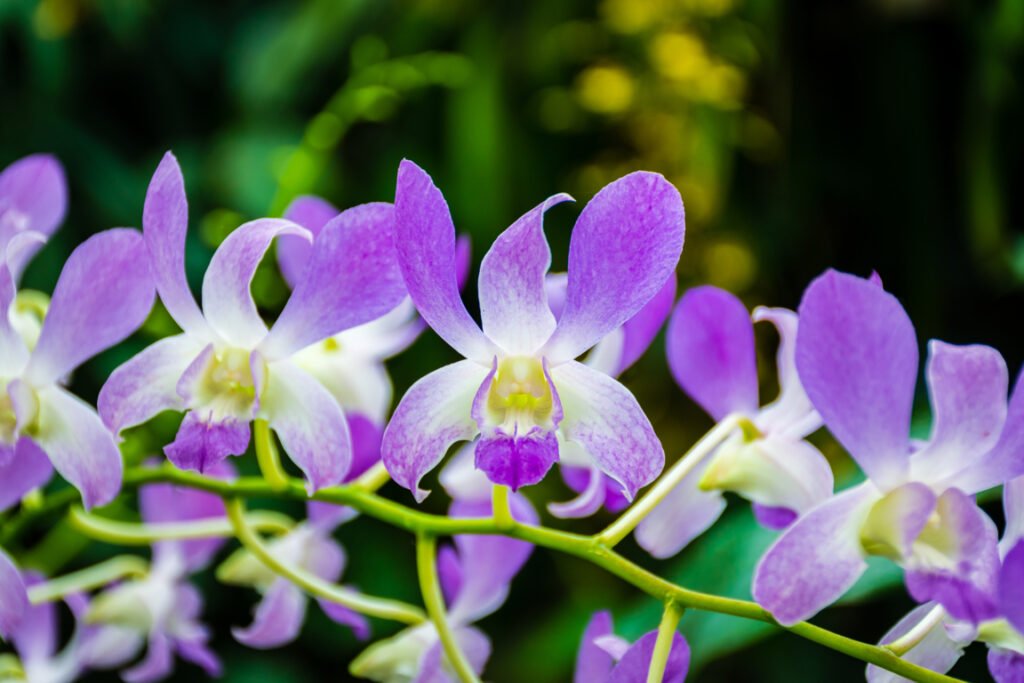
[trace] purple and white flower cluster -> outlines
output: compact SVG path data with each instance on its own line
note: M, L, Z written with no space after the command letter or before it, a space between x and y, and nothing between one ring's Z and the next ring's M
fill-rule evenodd
M686 220L679 192L660 175L637 171L606 186L583 208L571 233L567 273L549 273L552 255L542 226L546 211L572 198L555 194L501 232L479 263L479 325L460 296L469 271L469 242L458 238L447 204L429 175L409 160L399 166L394 203L370 203L339 211L319 197L299 197L281 217L243 223L223 241L208 264L198 303L184 274L188 208L182 171L169 152L158 165L145 199L141 230L118 228L94 234L70 254L50 297L18 291L20 273L64 218L68 194L60 164L47 155L23 158L0 173L0 513L30 507L57 472L79 492L85 509L109 504L123 488L122 432L169 410L183 415L176 437L162 449L172 466L227 483L237 478L228 458L246 454L253 438L276 438L313 495L383 469L420 503L428 493L420 484L456 443L465 443L439 473L453 519L498 517L501 499L518 525L538 526L541 518L521 489L543 481L555 463L575 499L544 502L559 519L639 510L628 530L652 557L672 557L716 522L730 493L749 501L758 523L780 534L756 567L751 595L782 626L806 620L839 599L866 570L868 557L884 557L902 567L908 593L920 605L881 639L893 652L934 671L948 672L970 641L988 644L990 672L1001 683L1024 680L1024 384L1009 395L1010 375L1003 357L992 347L929 342L925 374L933 424L928 440L911 439L910 424L918 376L918 340L908 314L879 280L828 271L809 285L797 310L746 306L732 294L710 286L691 287L676 301L676 269L683 247ZM71 681L88 669L119 669L125 681L157 681L172 671L175 655L215 676L221 668L201 619L202 599L189 577L209 565L225 543L226 505L215 492L144 482L138 493L142 528L171 535L154 543L147 573L60 595L75 620L72 638L58 650L57 603L47 578L17 566L18 553L0 550L0 635L15 648L18 675L32 682ZM368 646L351 665L352 674L380 682L455 681L445 647L459 647L472 670L482 673L493 645L477 623L501 607L534 547L520 538L459 533L435 561L454 645L436 623L426 620ZM723 430L718 441L679 460L677 485L634 503L639 491L660 477L666 460L662 443L637 399L617 378L645 353L667 320L667 364L679 385ZM690 647L677 632L652 631L631 643L613 634L610 613L599 612L583 633L574 681L643 682L654 665L673 683L686 677ZM219 565L217 579L261 594L251 625L232 631L249 648L278 648L299 636L309 602L307 587L242 547ZM309 499L306 518L267 543L270 554L312 580L336 586L347 560L335 532L355 511ZM151 345L110 374L93 408L68 389L73 370L135 332L150 314L155 294L182 331ZM407 349L428 325L463 358L413 383L389 416L394 392L383 361ZM278 266L292 294L269 326L249 291L256 270L276 240ZM754 327L765 320L778 332L778 398L762 407ZM864 472L865 480L836 492L831 464L808 437L825 426ZM325 614L367 640L371 625L359 611L319 598ZM977 493L1003 486L1006 524L1002 534L976 500ZM895 674L869 666L869 681L898 680Z

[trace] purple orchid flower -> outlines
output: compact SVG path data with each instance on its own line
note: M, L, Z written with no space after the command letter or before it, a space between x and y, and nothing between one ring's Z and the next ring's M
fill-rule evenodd
M689 290L680 300L669 323L666 342L669 366L678 384L716 421L735 414L748 418L757 430L754 435L738 429L684 480L637 528L636 541L655 557L672 557L715 522L725 508L724 490L736 493L751 501L757 521L771 529L785 528L796 518L832 495L833 475L826 458L804 438L822 425L801 384L794 364L798 322L795 312L780 308L757 307L751 316L740 300L724 290L706 285ZM774 325L780 337L777 357L780 391L777 400L760 408L753 322L768 321Z
M649 632L632 644L613 633L612 615L605 610L594 614L585 629L577 656L573 683L637 683L646 681L658 634L657 630ZM675 632L662 680L665 683L683 683L689 667L690 653L688 644L682 636Z
M49 155L37 154L18 159L0 172L0 254L4 253L12 239L17 235L31 232L43 236L41 241L34 241L9 258L7 265L11 277L16 284L28 262L64 219L67 206L67 185L63 169L57 159Z
M407 349L426 327L410 298L406 296L394 309L377 319L346 330L297 352L292 358L293 362L321 382L340 404L348 416L361 415L383 429L392 403L393 389L384 361ZM285 211L284 218L303 226L316 238L324 227L341 212L332 205L319 197L303 196L293 201ZM308 240L292 235L283 235L278 240L277 257L282 276L293 290L300 282L313 250ZM457 265L460 287L464 284L470 265L469 239L461 236L457 244Z
M120 228L95 234L76 248L63 267L35 346L30 349L9 315L16 295L14 268L24 261L24 255L44 238L36 232L21 232L11 238L0 258L0 510L6 509L29 491L48 482L54 468L80 491L86 508L111 502L120 488L123 465L118 447L94 409L61 386L67 375L86 360L125 339L143 323L153 304L154 290L141 236L136 230Z
M415 383L402 399L385 432L382 457L393 478L421 500L428 494L418 486L423 475L438 464L451 444L482 436L475 450L476 464L493 482L515 488L539 482L559 456L556 429L564 440L580 443L605 474L620 484L627 498L658 475L664 464L664 450L635 398L618 381L573 360L639 311L658 291L673 272L683 245L684 215L678 192L658 174L633 173L605 187L584 209L574 229L570 247L566 304L557 324L548 304L543 281L551 258L542 227L543 213L569 196L553 196L518 220L498 238L481 263L479 287L484 332L472 319L460 299L455 270L455 230L444 199L427 174L410 161L402 161L398 176L395 207L397 256L410 295L426 322L466 359L439 369Z
M913 445L908 434L917 372L918 350L913 326L899 302L876 282L829 270L810 285L801 303L796 365L805 389L824 422L866 473L868 480L825 501L799 518L762 557L753 584L753 595L781 624L792 624L813 615L843 594L866 569L866 555L887 556L905 568L907 589L918 602L938 601L955 618L975 623L991 617L996 609L991 600L999 564L996 527L972 499L975 493L1024 473L1024 382L1019 381L1007 405L1008 371L999 352L984 346L953 346L937 341L930 342L927 378L935 424L928 442Z
M204 279L202 312L188 289L184 270L184 247L187 228L187 206L182 175L174 155L167 153L154 175L147 194L143 219L145 237L160 298L184 333L158 341L116 370L100 392L98 407L106 425L116 433L168 409L187 411L174 442L164 451L177 467L202 471L228 456L244 453L250 440L249 422L256 418L266 419L282 443L287 454L304 473L310 492L342 481L351 464L352 452L350 431L341 408L325 388L291 359L303 348L385 314L398 304L405 294L393 251L393 208L386 204L366 204L345 211L326 224L313 244L310 261L282 313L269 331L258 313L250 292L250 281L273 238L289 234L312 242L310 232L284 219L259 219L239 227L223 242L214 255Z

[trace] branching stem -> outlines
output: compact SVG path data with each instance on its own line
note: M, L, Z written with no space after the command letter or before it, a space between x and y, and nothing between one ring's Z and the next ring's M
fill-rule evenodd
M421 590L428 615L434 625L446 656L461 683L481 683L462 650L448 621L437 569L436 552L436 537L431 534L422 533L417 535L417 569Z

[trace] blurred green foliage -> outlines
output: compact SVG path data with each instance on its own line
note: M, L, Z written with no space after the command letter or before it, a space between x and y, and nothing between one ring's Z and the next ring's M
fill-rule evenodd
M340 206L391 198L398 160L412 157L432 173L445 192L460 230L473 236L477 261L498 231L545 196L566 189L583 202L607 181L638 167L662 172L681 189L688 212L688 242L679 270L683 284L710 282L736 291L751 304L796 305L805 282L829 265L865 274L875 268L908 308L922 337L995 344L1016 369L1024 356L1012 320L1024 302L1024 285L1022 96L1024 1L864 0L858 3L783 4L769 0L621 0L508 3L431 0L325 0L285 1L0 0L0 165L33 151L55 152L66 166L71 186L71 212L61 232L34 261L24 285L50 291L64 257L88 234L114 225L139 225L146 183L164 149L174 149L184 167L192 213L187 269L196 286L213 249L238 223L279 212L299 193L319 193ZM592 609L611 608L629 637L655 627L658 607L580 561L538 552L515 583L506 608L482 623L496 644L487 679L543 683L568 680L579 634ZM686 614L681 625L695 649L696 681L861 681L861 665L764 627L716 615ZM245 650L230 640L229 627L246 621L255 595L202 580L228 681L347 680L346 664L361 646L319 614L311 615L300 642L277 653ZM676 559L649 564L686 585L747 598L750 571L770 538L737 503L718 526ZM416 600L411 538L370 520L359 520L339 532L349 551L347 579L366 590ZM647 408L670 453L679 453L710 425L667 378L661 339L624 380ZM880 567L844 604L820 618L824 624L865 640L875 640L910 605L892 572ZM75 377L75 388L91 399L109 370L175 325L159 307L136 338L89 363ZM391 365L399 391L454 355L429 333ZM168 414L131 433L125 454L135 462L155 452L173 434L178 419ZM48 547L61 546L72 564L103 558L111 548L80 549L59 524L32 556L45 567ZM288 295L271 262L253 283L258 303L271 315ZM558 208L547 221L557 270L563 268L574 210ZM530 492L537 504L569 494L551 478ZM761 365L771 399L773 337L764 335ZM821 439L842 478L853 470L833 442ZM981 655L973 653L954 671L964 678L981 675ZM193 680L197 671L183 666L174 680ZM596 531L607 518L572 524ZM436 494L425 505L441 511L445 502ZM376 635L390 634L395 626L376 622ZM406 493L389 486L387 493L411 503Z

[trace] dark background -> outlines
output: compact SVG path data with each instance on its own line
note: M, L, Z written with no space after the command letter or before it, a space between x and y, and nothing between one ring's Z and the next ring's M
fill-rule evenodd
M1024 356L1015 321L1024 305L1021 180L1024 3L882 0L847 3L777 3L764 0L625 0L513 3L418 1L208 2L108 0L0 0L0 166L36 150L55 153L67 169L72 200L65 225L28 270L23 285L49 291L68 252L89 234L111 226L139 225L146 183L164 150L173 149L183 164L191 207L189 275L198 285L210 254L226 233L248 218L278 214L297 193L317 192L340 206L392 198L397 162L405 156L425 166L445 192L459 229L473 236L476 262L498 231L549 194L565 190L583 202L605 183L637 167L661 171L680 188L687 207L687 243L678 273L684 286L709 282L733 290L749 304L796 306L806 282L830 266L864 275L876 269L914 318L922 344L930 338L995 345L1016 373ZM630 638L657 626L658 607L592 566L538 551L520 576L504 609L482 623L496 645L486 678L496 681L567 681L578 637L591 610L608 606ZM682 628L694 647L698 681L862 681L861 663L794 638L726 618L685 615ZM228 626L246 622L254 593L217 585L205 575L207 610L230 681L346 679L346 664L361 646L319 614L311 615L300 643L278 652L248 652L231 641ZM647 564L696 588L747 596L751 567L771 537L752 525L748 508L737 502L717 528L673 561ZM417 600L410 537L362 519L339 532L351 558L347 578L365 589ZM661 339L624 380L647 408L670 453L680 453L710 424L667 378ZM819 617L821 623L862 639L876 640L911 604L893 572L872 572L852 601ZM158 310L135 339L87 364L76 376L75 389L92 398L108 372L132 353L174 327ZM391 365L398 391L455 355L429 333ZM559 208L547 220L557 270L563 268L575 208ZM286 294L270 262L253 285L259 303L272 315ZM69 542L60 558L37 553L38 564L71 567L113 551ZM141 429L130 448L155 451L176 426L169 416ZM984 649L977 645L953 673L982 679ZM762 366L771 399L773 336L764 334ZM550 480L530 493L539 506L566 491ZM819 441L844 478L852 467L824 436ZM927 398L921 390L919 430L927 434ZM570 526L595 530L609 520L601 517ZM197 671L181 665L177 680L192 680ZM384 491L407 503L409 495L392 487ZM439 493L425 505L443 510Z

